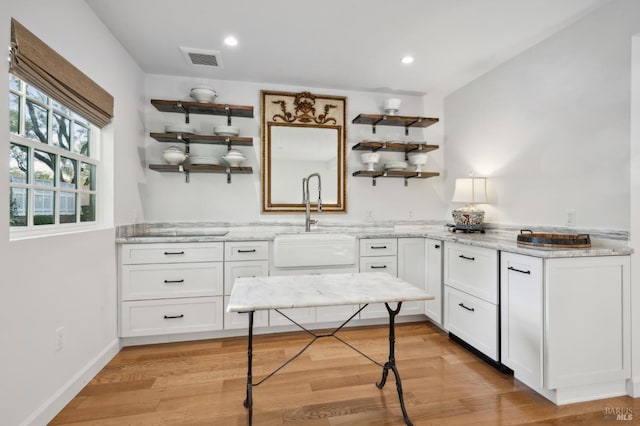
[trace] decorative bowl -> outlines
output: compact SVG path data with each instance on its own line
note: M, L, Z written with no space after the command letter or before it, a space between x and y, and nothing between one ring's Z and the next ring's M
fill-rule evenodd
M245 156L242 154L236 151L237 152L230 152L225 155L222 157L229 165L233 167L237 167L245 160Z
M218 126L215 126L213 130L216 135L223 136L238 136L239 132L239 128L232 126L227 126L222 125Z
M179 148L175 146L173 146L163 151L163 159L169 164L174 165L178 165L182 163L188 156Z
M213 103L217 97L217 92L212 88L208 86L204 85L199 85L192 88L190 92L190 96L198 102L203 103Z
M384 101L384 111L389 115L393 115L398 111L401 104L401 99L395 98L389 98Z
M361 159L362 163L368 166L368 171L374 171L374 165L379 162L380 156L380 154L376 152L366 152L361 154Z
M422 167L426 164L428 159L428 155L425 153L416 153L412 154L409 154L409 160L410 164L414 165L417 172L422 172Z

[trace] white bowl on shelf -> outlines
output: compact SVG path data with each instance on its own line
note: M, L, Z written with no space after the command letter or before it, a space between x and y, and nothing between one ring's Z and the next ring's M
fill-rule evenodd
M200 85L192 88L190 92L190 97L194 98L197 102L204 103L213 103L217 97L217 92L212 88L208 86L204 85Z
M377 152L366 152L361 154L361 159L362 163L368 166L367 171L373 171L375 170L374 166L378 163L380 158L380 154Z
M163 151L163 159L169 164L174 165L178 165L182 163L188 156L179 148L175 146L171 146L173 147L168 148Z
M233 126L219 125L220 126L215 126L213 130L216 135L223 136L238 136L239 134L239 130L238 128Z
M386 114L391 115L395 115L399 110L399 108L401 104L401 99L395 98L389 98L384 101L384 110Z
M422 172L422 169L425 164L427 164L428 159L428 155L425 153L412 153L414 154L409 154L409 163L415 166L415 171L420 172Z
M245 160L245 156L241 153L238 151L234 151L232 150L222 157L230 166L234 167L238 167Z

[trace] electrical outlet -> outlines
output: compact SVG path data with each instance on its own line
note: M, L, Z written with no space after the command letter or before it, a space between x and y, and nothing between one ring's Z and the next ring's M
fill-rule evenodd
M63 349L64 345L64 327L60 327L55 330L55 345L54 347L56 352L57 352Z
M568 226L575 226L576 224L576 210L574 209L568 209L567 211L566 224Z

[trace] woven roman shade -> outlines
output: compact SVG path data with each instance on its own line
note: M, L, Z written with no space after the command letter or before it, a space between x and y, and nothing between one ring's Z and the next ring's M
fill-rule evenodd
M14 74L87 119L92 123L102 128L111 122L113 115L113 97L97 84L18 22L12 18L11 23L11 50L10 72Z

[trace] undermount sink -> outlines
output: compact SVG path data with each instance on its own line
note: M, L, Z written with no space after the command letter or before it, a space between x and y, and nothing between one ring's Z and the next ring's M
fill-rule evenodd
M288 234L276 235L273 245L273 264L277 267L303 267L348 265L356 263L357 248L356 237L342 234L303 233L299 234Z

